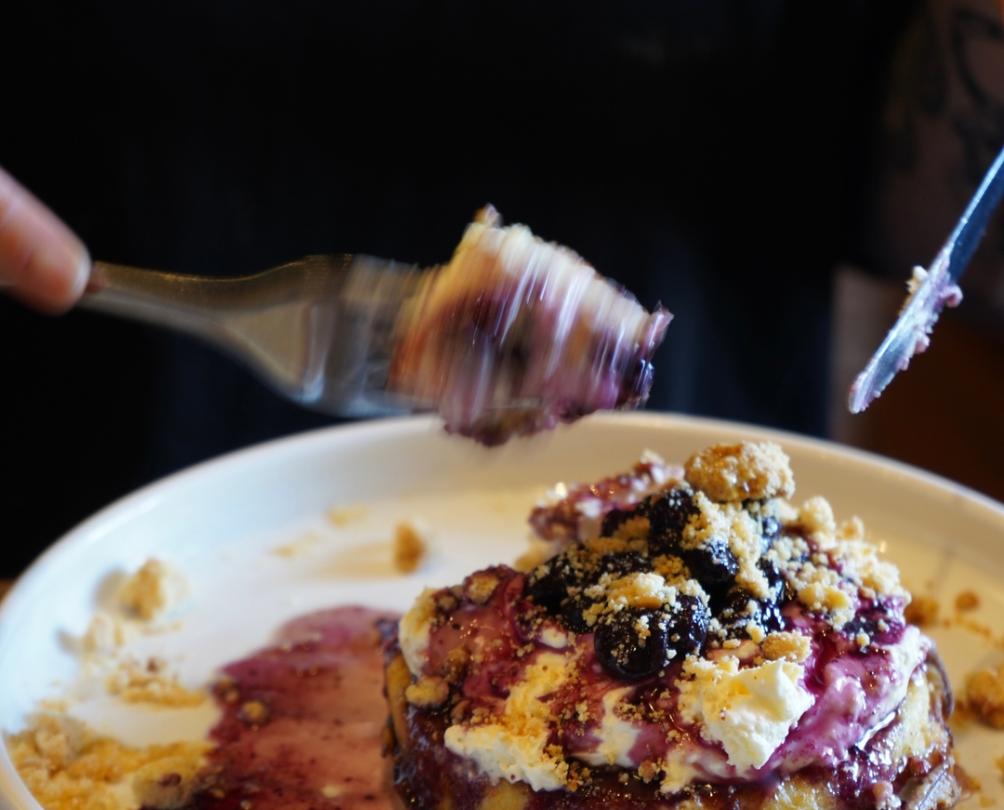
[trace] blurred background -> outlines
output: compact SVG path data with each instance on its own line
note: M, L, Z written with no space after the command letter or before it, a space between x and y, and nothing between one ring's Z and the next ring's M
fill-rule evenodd
M252 272L307 253L358 252L428 264L447 260L474 210L490 200L508 221L526 222L540 235L572 247L651 306L660 300L677 315L659 356L651 408L741 420L837 439L918 464L1004 499L1004 227L998 219L963 284L967 300L943 318L932 346L863 418L845 415L846 389L893 319L912 265L930 261L1004 139L1004 28L998 0L812 3L779 0L601 3L417 0L335 3L318 0L140 3L106 0L74 4L55 1L5 9L0 162L81 234L94 257L133 265L218 275ZM13 576L59 534L111 500L168 472L253 442L332 422L282 401L229 361L189 339L79 311L54 320L0 299L0 449L6 474L0 576Z

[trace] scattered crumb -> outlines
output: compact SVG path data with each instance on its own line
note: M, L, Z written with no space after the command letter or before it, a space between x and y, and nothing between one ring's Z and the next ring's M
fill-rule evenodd
M308 532L289 542L272 549L272 553L280 557L288 559L293 559L301 556L320 541L320 536L315 532Z
M412 522L399 522L395 529L393 548L394 566L401 574L413 573L419 566L427 554L427 542L424 534Z
M340 528L348 525L366 516L367 510L364 506L357 505L329 509L326 514L328 521L333 525Z
M994 761L996 766L1001 772L1004 777L1004 756L998 758Z
M119 592L119 601L126 610L144 620L150 620L174 606L184 597L187 588L184 578L181 573L165 562L155 559L149 559L130 577L124 582Z
M930 626L937 621L940 609L939 603L935 599L925 596L915 596L905 609L904 613L906 620L910 623L920 627Z
M88 655L111 655L119 648L125 645L134 634L135 628L131 627L116 616L102 612L97 612L93 617L81 641L81 647L83 652Z
M970 611L979 607L981 602L979 595L971 590L965 590L958 594L955 600L955 606L958 611Z
M996 800L989 796L985 794L981 793L979 797L979 802L981 807L991 807L996 805Z
M239 710L239 716L241 720L250 725L260 726L267 722L270 713L266 704L259 700L252 700L244 703Z
M761 646L764 657L769 660L785 659L797 663L805 662L811 651L811 640L803 634L790 632L775 632L767 636Z
M485 572L477 572L466 579L464 591L467 597L477 604L485 604L491 597L498 586L499 582L498 578L493 574Z
M407 687L405 693L406 700L413 705L421 707L432 707L442 705L449 695L449 686L444 679L437 677L423 677Z
M1004 665L997 670L989 669L980 670L969 675L966 681L966 696L969 707L981 721L997 729L1004 729Z
M182 742L137 749L96 734L82 724L69 718L44 715L34 718L29 728L6 739L12 761L25 783L42 806L49 810L107 810L129 804L164 810L184 806L198 783L198 777L208 745L203 742ZM126 798L130 792L135 796L131 803Z
M164 664L159 659L151 658L143 665L134 660L124 662L107 678L107 686L109 693L117 696L129 703L144 703L176 708L196 706L204 702L207 696L204 692L190 690L181 685L176 676L164 671Z
M322 796L328 799L336 798L343 793L343 789L339 786L330 784L322 786L321 791Z

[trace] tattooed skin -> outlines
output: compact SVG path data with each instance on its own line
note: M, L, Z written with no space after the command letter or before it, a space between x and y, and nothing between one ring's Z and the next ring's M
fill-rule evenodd
M875 211L869 229L869 251L879 271L891 277L902 277L911 265L929 262L956 221L980 179L1004 143L1004 6L997 0L926 0L903 36L891 64L887 96L882 119L882 143ZM964 286L968 292L965 315L998 322L1004 313L1004 217L999 215L989 228L983 244L966 275Z

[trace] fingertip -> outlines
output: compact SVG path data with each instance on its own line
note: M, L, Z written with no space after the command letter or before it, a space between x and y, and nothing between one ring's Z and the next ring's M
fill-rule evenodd
M90 273L91 261L83 245L53 244L41 247L30 259L24 275L24 284L21 290L22 298L37 308L49 314L61 314L72 308L84 293Z

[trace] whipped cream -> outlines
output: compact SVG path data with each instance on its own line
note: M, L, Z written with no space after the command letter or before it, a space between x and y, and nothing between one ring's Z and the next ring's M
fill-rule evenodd
M679 705L681 717L687 722L699 725L701 736L707 741L721 745L731 765L740 771L761 768L787 737L791 729L814 702L813 696L803 686L804 666L787 661L769 661L757 666L742 668L738 659L731 656L712 661L691 656L684 664L683 670L687 678L679 683L680 693Z
M556 653L541 653L527 669L522 680L511 689L503 713L496 722L477 725L452 724L445 730L444 743L450 751L475 763L480 771L494 780L523 781L536 790L553 790L563 787L567 777L568 765L562 758L553 756L547 750L550 733L550 709L543 699L557 691L569 678L568 658Z

